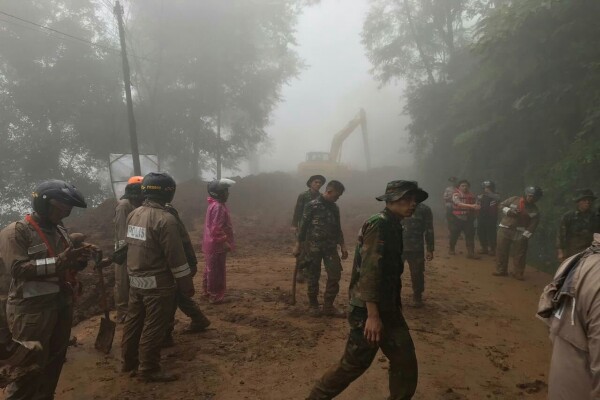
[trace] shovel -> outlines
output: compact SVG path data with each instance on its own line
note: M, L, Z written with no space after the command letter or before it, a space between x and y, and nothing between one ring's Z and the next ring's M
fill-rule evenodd
M96 262L96 271L98 278L98 285L100 292L100 306L104 311L104 317L101 318L100 323L100 328L95 343L95 348L103 353L108 354L111 350L116 328L116 323L110 319L109 310L106 295L103 277L102 268L99 268Z

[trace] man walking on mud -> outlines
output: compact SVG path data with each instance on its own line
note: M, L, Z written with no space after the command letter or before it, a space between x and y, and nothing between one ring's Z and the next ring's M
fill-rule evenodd
M400 221L413 215L418 204L425 200L429 195L413 181L396 180L388 183L384 194L376 198L387 203L385 209L379 213L372 216L363 224L358 237L350 286L350 313L349 317L350 331L344 354L338 364L329 369L315 385L306 400L328 400L335 397L367 370L380 348L389 360L389 400L408 400L412 398L416 390L418 376L418 368L414 345L402 313L400 300L403 265L402 226Z
M326 178L322 175L313 175L307 181L306 185L309 189L299 194L297 199L292 220L291 227L295 234L297 233L301 219L303 214L304 208L309 202L316 199L320 194L320 189L326 181ZM301 283L305 281L307 273L307 267L309 264L304 247L301 247L299 255L296 258L297 282Z
M582 251L588 247L593 239L593 234L600 222L597 215L592 209L592 205L596 197L590 189L578 189L573 199L576 205L575 210L570 211L562 216L559 229L557 243L558 251L557 258L562 262L567 258Z
M536 202L543 196L542 188L531 186L525 189L523 196L514 196L505 200L500 204L500 208L503 215L498 228L498 242L497 247L496 270L493 274L495 276L508 276L508 261L512 248L514 270L510 275L516 279L523 280L523 276L526 265L528 243L539 223L540 215Z
M339 282L341 278L342 267L338 250L339 245L342 254L341 259L345 260L348 256L341 227L339 208L335 203L344 192L345 188L341 182L333 180L327 184L325 192L316 199L308 203L304 209L298 232L296 245L292 254L297 257L301 251L301 247L304 246L309 264L309 277L307 290L310 308L309 313L313 316L320 316L321 312L319 308L318 296L319 290L319 281L321 270L321 261L323 261L327 275L322 314L326 316L341 317L345 316L344 312L335 308L334 302L339 290Z
M475 216L480 207L476 202L475 196L470 192L470 183L464 179L458 182L457 188L454 192L452 197L453 207L451 219L452 220L450 232L449 255L455 255L455 247L461 232L464 233L467 250L467 258L472 259L480 258L475 255L474 249L475 245L474 241L475 233Z
M495 184L493 181L487 180L482 183L483 193L477 196L477 204L481 206L477 218L477 232L481 248L480 254L488 254L494 257L496 253L497 239L498 208L499 196L496 192Z
M115 236L115 251L125 245L127 230L127 217L131 212L142 204L143 200L141 189L142 176L134 176L129 179L125 188L125 192L118 202L115 208L114 224ZM127 271L127 265L124 261L122 264L114 263L115 280L114 293L115 305L117 312L116 321L122 323L126 316L129 297L129 279Z

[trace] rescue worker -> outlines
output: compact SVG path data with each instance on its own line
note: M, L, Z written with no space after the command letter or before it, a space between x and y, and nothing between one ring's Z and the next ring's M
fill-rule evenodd
M498 205L500 200L499 195L496 191L495 182L487 180L482 183L483 193L477 196L477 203L480 207L477 219L477 232L481 248L479 254L488 254L492 256L496 255L497 235L498 213Z
M194 333L204 331L210 324L210 322L200 309L196 302L192 298L184 296L180 290L176 291L176 299L171 321L168 328L166 337L163 343L163 347L170 347L174 345L172 334L175 322L175 313L178 308L187 316L191 319L191 323L184 333ZM188 264L190 268L192 278L197 274L197 258L188 232L179 215L178 211L168 202L165 207L167 211L173 215L177 219L179 230Z
M503 201L500 206L503 215L499 224L496 265L496 271L492 274L495 276L508 276L508 260L512 248L513 256L513 266L514 270L510 275L516 279L522 280L526 264L526 259L529 240L535 231L539 223L540 215L536 202L543 196L543 192L541 188L534 186L530 186L525 189L523 196L513 196Z
M594 400L600 398L600 343L598 339L600 335L600 232L596 229L591 246L583 251L566 259L556 272L553 282L546 287L540 299L538 314L548 325L552 347L552 355L548 380L548 400Z
M299 194L297 200L294 210L291 227L293 231L297 234L299 224L301 220L305 205L317 198L320 194L320 189L326 181L326 178L322 175L313 175L307 181L306 185L309 189ZM297 282L302 283L306 280L308 262L307 261L306 253L302 247L300 253L296 258L297 270Z
M226 263L227 253L233 251L235 247L234 234L229 210L226 204L229 197L229 188L234 185L235 181L226 178L210 181L206 188L209 195L207 199L208 205L206 213L202 247L206 261L203 277L203 294L211 304L220 304L226 301L225 297L226 287Z
M430 261L433 259L434 245L434 238L433 217L431 208L423 203L419 203L416 208L414 213L411 217L402 219L403 233L403 259L408 263L412 283L413 297L413 306L418 308L423 306L422 295L425 285L424 273L425 267L425 261ZM426 251L423 250L426 245Z
M386 203L385 209L367 219L360 230L356 247L350 287L350 309L349 320L350 330L344 353L341 360L326 372L314 386L307 399L312 400L328 400L337 396L351 383L366 371L380 348L389 361L389 400L410 400L416 391L418 376L418 368L414 345L401 309L401 275L403 271L402 219L410 217L415 211L418 204L425 200L428 196L414 181L396 180L388 183L384 194L376 198Z
M475 226L475 216L480 207L476 202L475 196L470 192L470 183L464 179L459 181L455 190L452 196L453 207L452 214L452 220L450 232L450 246L449 255L456 255L455 247L461 232L464 233L467 250L467 258L472 259L478 259L479 257L475 255L474 248Z
M576 209L568 212L562 216L557 239L558 257L559 261L563 261L567 258L586 249L591 243L593 239L593 233L600 222L597 214L592 211L592 204L596 198L590 189L580 189L576 191L573 201L576 203Z
M127 265L130 283L130 293L127 316L124 325L122 343L123 372L133 372L138 369L142 380L156 382L164 382L176 380L178 376L161 371L160 358L161 348L170 323L175 305L176 288L186 297L191 298L194 294L194 288L190 266L188 265L177 220L166 208L166 203L172 202L176 189L176 184L171 176L163 172L151 172L144 177L141 185L142 193L145 199L142 205L130 213L127 222Z
M75 249L62 224L62 220L69 216L73 207L87 208L86 202L80 191L72 185L60 180L49 180L39 184L33 191L32 200L33 213L26 216L24 220L12 223L0 232L0 253L5 266L12 276L6 311L8 323L13 339L22 342L39 342L42 348L36 355L36 363L39 367L21 376L6 388L6 400L52 399L64 363L70 336L73 314L73 298L79 291L75 272L85 268L94 248L87 244Z
M114 247L116 251L125 244L127 232L127 218L129 213L141 205L143 200L141 189L142 176L133 176L128 180L128 184L126 185L124 194L117 203L115 210L113 222L114 222L114 228L115 242ZM117 311L116 320L119 324L123 322L127 313L127 306L129 298L129 280L126 263L119 264L114 263L115 281L114 292L115 306Z
M451 184L445 188L443 195L443 200L448 229L451 233L451 229L453 220L453 213L452 215L453 207L453 203L452 198L453 194L456 189L456 185L457 177L449 177L447 181Z
M332 180L327 185L324 193L314 200L308 203L305 207L298 231L297 240L293 253L294 256L298 256L304 243L309 264L309 278L307 288L309 304L309 314L316 317L321 315L318 299L319 287L319 281L321 270L321 261L323 261L327 275L322 314L327 316L338 317L344 317L346 313L335 308L334 303L336 297L339 292L339 282L341 278L342 267L338 250L339 245L342 254L341 259L345 260L348 256L341 227L339 207L335 204L346 188L340 181Z

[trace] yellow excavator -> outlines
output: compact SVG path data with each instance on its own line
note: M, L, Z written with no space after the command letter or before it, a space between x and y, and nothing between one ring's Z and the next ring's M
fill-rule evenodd
M368 137L366 116L366 112L361 108L359 112L353 119L349 121L345 127L334 135L329 152L307 152L305 161L299 164L298 169L298 173L303 176L307 176L317 174L322 174L332 176L342 176L350 172L349 167L341 163L342 146L345 141L360 125L363 137L363 145L365 153L367 169L370 169L370 162L371 164L368 142Z

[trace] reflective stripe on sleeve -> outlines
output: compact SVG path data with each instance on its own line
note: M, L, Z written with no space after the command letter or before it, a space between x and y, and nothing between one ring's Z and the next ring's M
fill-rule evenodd
M175 278L181 278L190 274L191 272L189 265L187 263L175 268L172 268L171 270Z
M145 277L129 276L129 278L130 286L135 288L142 289L150 289L157 288L156 277L154 276Z
M56 273L56 264L55 266L56 258L54 257L49 257L51 258L35 259L36 271L36 275L41 276L52 275Z

